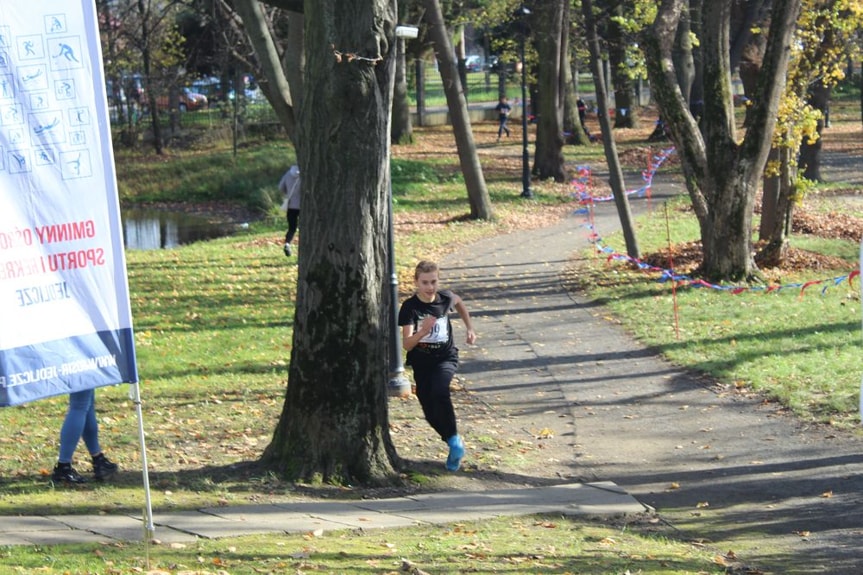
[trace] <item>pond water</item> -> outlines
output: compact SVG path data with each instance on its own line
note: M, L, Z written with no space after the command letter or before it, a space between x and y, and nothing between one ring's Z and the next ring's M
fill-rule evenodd
M171 248L196 242L228 236L236 232L238 225L231 223L213 223L204 218L180 212L137 208L122 210L122 221L124 242L127 250L147 250Z

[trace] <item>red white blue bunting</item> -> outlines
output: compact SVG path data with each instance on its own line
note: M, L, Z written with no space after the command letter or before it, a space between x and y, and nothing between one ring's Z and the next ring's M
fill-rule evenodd
M716 284L684 274L677 273L672 269L658 267L621 253L617 252L612 248L604 245L595 227L593 219L593 203L613 201L614 195L598 196L592 195L592 174L589 166L583 165L577 167L576 176L572 182L575 189L573 195L582 206L574 213L586 215L589 221L584 225L590 230L589 239L595 246L598 252L604 254L608 261L624 261L635 266L640 270L659 274L658 283L672 282L678 287L707 288L739 295L745 292L780 292L788 290L798 290L801 297L807 289L813 286L821 286L821 296L825 294L829 288L837 286L846 281L851 285L855 277L860 276L860 268L836 277L777 285L764 285L740 286ZM676 151L673 146L650 156L647 167L642 173L643 185L639 188L626 191L626 195L649 198L654 176L661 166Z

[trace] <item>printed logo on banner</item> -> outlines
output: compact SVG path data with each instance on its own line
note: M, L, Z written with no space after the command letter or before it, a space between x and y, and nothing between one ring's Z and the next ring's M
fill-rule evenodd
M66 18L65 14L52 14L45 16L45 29L48 34L63 33L67 33Z

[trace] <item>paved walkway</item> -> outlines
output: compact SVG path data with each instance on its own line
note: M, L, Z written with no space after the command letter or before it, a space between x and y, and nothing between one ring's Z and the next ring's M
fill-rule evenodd
M530 489L511 489L494 491L438 493L388 499L348 501L308 501L292 503L228 506L177 512L154 512L154 537L164 542L192 542L198 537L212 539L264 533L303 533L332 530L390 528L550 512L572 515L618 515L642 512L644 507L610 481L586 484L576 483ZM55 544L115 541L141 541L145 535L145 526L140 516L114 515L59 515L32 517L3 517L0 523L0 545Z

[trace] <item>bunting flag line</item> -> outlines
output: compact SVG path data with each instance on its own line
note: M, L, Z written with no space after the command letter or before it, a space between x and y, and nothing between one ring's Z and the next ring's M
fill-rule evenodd
M573 195L581 205L574 213L587 216L588 220L584 225L590 231L589 240L596 248L597 252L605 255L608 261L623 261L635 266L641 271L659 274L658 283L674 282L675 287L707 288L736 295L746 292L776 293L788 290L798 290L801 298L811 286L821 286L820 292L823 297L829 289L847 281L852 287L854 278L860 276L860 269L835 277L779 285L775 284L759 286L741 286L716 284L684 274L677 273L672 269L658 267L616 251L612 248L604 245L595 228L593 214L593 203L613 201L614 195L594 196L591 191L593 186L591 168L585 165L579 165L576 170L576 175L572 182L575 189ZM650 156L647 168L642 171L643 185L639 188L626 191L627 196L635 195L649 198L654 176L661 166L676 151L673 146Z

